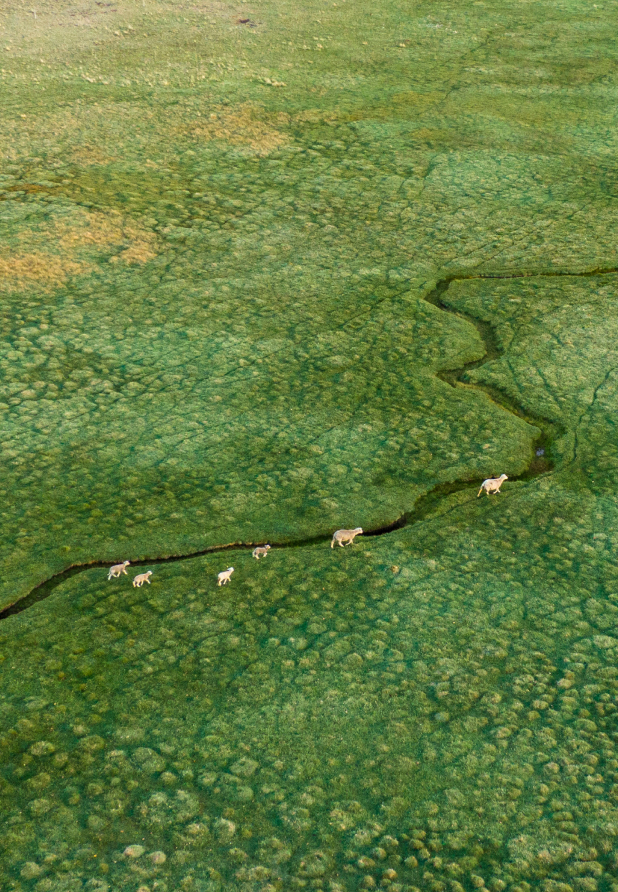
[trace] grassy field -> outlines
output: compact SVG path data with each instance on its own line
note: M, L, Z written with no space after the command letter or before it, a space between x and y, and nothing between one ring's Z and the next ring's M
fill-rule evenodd
M1 886L21 892L178 892L324 890L615 892L618 888L617 570L616 311L617 259L616 3L548 2L383 3L351 2L40 2L33 8L0 0L0 608L72 565L188 555L219 544L269 542L282 545L258 563L243 549L154 566L152 584L139 589L91 568L60 582L49 598L1 621L0 794L5 825L0 854ZM408 526L331 552L327 539L337 527L382 528L406 516ZM508 473L501 496L476 499L482 478ZM216 574L233 563L231 584L218 589Z

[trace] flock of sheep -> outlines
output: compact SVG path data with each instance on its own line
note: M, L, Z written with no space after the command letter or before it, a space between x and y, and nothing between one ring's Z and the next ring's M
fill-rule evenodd
M362 534L363 529L359 527L352 530L348 530L342 529L335 532L331 544L331 549L336 542L342 547L347 543L352 544L356 535ZM109 567L108 580L119 577L123 574L128 576L126 567L130 565L130 560ZM149 570L134 577L133 582L133 587L140 587L145 583L150 584L150 577L153 572ZM224 585L230 581L231 576L234 571L234 567L230 567L218 574L218 586ZM262 546L257 546L252 553L253 557L258 560L262 557L266 556L271 548L269 544Z
M347 544L353 544L355 537L363 533L362 527L351 529L339 529L333 535L331 543L331 549L337 544L342 548ZM503 473L499 478L489 478L483 481L479 490L477 497L484 491L488 496L492 493L496 494L500 492L500 488L503 482L509 478ZM109 567L108 580L119 578L122 574L127 575L126 567L131 564L129 560ZM133 587L140 587L145 583L150 584L150 577L153 572L149 570L134 577L133 582ZM235 567L230 567L220 572L217 577L219 587L229 582ZM268 545L258 546L253 550L252 554L257 560L267 555L272 546Z

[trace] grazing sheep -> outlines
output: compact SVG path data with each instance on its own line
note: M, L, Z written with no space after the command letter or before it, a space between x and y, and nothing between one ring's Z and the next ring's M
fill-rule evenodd
M332 549L337 542L342 548L346 542L347 543L353 544L355 536L363 533L363 529L359 527L352 530L344 529L337 530L334 534L331 543L331 547Z
M497 478L489 478L483 481L477 495L478 498L484 490L489 497L490 493L500 493L500 488L503 482L508 479L507 474L503 474Z
M254 549L252 553L253 557L259 560L260 557L266 556L271 547L268 543L267 545L263 546L259 546Z
M133 581L133 587L141 587L144 582L150 584L150 579L148 578L152 575L152 571L147 571L144 573L136 576Z
M109 570L108 579L117 578L123 573L127 575L126 567L131 563L128 561L123 561L125 562L115 565L111 566Z
M231 567L226 570L219 573L218 576L218 585L220 586L225 584L230 581L231 576L234 571L234 567Z

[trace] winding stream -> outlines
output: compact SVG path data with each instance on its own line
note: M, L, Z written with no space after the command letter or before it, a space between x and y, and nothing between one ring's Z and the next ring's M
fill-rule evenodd
M618 273L618 267L596 269L580 272L537 272L481 274L455 274L442 279L423 297L426 301L441 310L464 319L477 329L486 351L481 359L469 362L458 368L443 370L436 375L451 387L466 387L482 391L498 406L539 428L541 432L535 441L535 454L526 471L510 480L528 480L553 472L554 466L551 456L552 442L564 432L559 425L546 418L528 413L509 396L496 388L472 383L466 380L467 373L473 369L499 358L502 354L496 332L491 324L468 313L449 307L443 300L452 282L489 279L506 280L525 278L590 278ZM479 479L466 478L455 482L438 484L418 499L413 509L389 525L363 532L365 537L383 535L421 521L430 515L446 496L479 484ZM50 596L56 587L68 579L86 570L98 568L107 569L113 561L107 560L74 565L59 572L33 588L28 594L0 612L0 621L21 612ZM153 566L158 564L182 561L226 550L252 549L262 542L238 543L211 546L199 551L160 558L147 559L131 562L131 567ZM332 532L300 540L279 544L270 542L273 547L284 548L298 547L331 540Z

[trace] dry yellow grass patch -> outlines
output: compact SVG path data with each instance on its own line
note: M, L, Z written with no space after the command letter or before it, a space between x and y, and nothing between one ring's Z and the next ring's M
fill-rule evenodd
M289 142L289 136L276 128L271 121L277 122L278 127L289 123L289 116L283 113L278 114L269 120L260 117L261 108L245 104L235 109L218 109L212 112L207 120L194 123L191 129L192 136L202 140L221 140L236 146L244 146L261 156L269 154L281 146Z
M132 263L139 262L144 263L156 256L156 235L122 216L119 212L111 211L106 213L98 212L82 213L79 222L58 221L54 228L54 238L62 250L93 248L111 248L122 246L123 250L112 259Z
M154 249L154 239L140 237L128 247L117 257L112 258L113 262L119 260L128 264L143 264L155 258L157 253Z
M0 256L0 290L9 291L18 291L25 290L35 287L45 290L52 289L64 283L68 277L83 271L82 264L43 252L17 253L9 257Z
M74 164L87 168L96 165L111 164L119 158L139 156L140 148L139 133L145 122L152 117L152 112L141 107L134 107L124 102L103 102L90 106L75 104L68 107L11 118L4 116L0 130L0 160L10 161L29 160L38 155L48 158L55 155L66 156Z
M144 264L157 255L157 239L156 235L116 212L102 213L79 210L71 220L57 219L35 230L22 231L18 237L18 248L12 250L7 246L0 246L0 289L7 291L16 291L36 287L47 291L62 284L70 277L89 272L110 250L121 249L109 260L131 264Z

